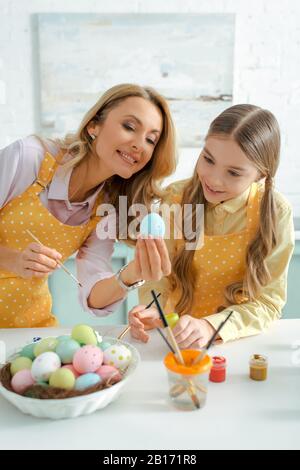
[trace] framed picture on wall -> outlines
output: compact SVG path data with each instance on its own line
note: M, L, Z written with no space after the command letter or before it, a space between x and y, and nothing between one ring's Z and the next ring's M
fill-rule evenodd
M58 136L77 128L84 112L90 107L105 90L118 83L134 83L153 86L168 99L177 129L179 143L181 147L199 147L207 130L207 126L212 118L231 105L233 84L233 60L235 16L231 14L100 14L36 14L38 37L38 70L40 85L40 131L46 135Z

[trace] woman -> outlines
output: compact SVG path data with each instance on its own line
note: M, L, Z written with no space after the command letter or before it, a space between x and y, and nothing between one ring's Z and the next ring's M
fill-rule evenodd
M113 251L114 239L99 240L96 234L96 226L100 219L96 214L97 208L102 201L112 203L118 212L118 195L127 196L128 208L134 203L144 204L149 210L152 201L162 196L160 181L175 170L174 132L172 121L167 103L154 89L124 83L108 90L85 116L77 132L67 136L61 142L43 141L33 136L17 141L1 151L0 158L0 328L57 326L57 320L51 312L51 297L48 289L47 278L57 267L57 261L63 262L73 253L77 251L77 272L80 283L80 297L83 307L96 315L103 316L112 312L130 289L140 285L140 281L156 280L170 273L170 263L166 247L162 240L137 240L134 260L115 276L111 273L110 260ZM40 240L40 244L32 241L27 230Z

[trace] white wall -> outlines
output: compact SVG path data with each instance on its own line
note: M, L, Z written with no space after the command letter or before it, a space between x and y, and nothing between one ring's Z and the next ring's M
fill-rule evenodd
M108 2L99 0L0 0L0 133L0 148L19 137L35 132L38 113L39 91L38 77L34 75L35 68L33 63L35 47L31 14L53 12L81 12L134 13L161 12L236 13L236 34L234 72L234 103L248 102L269 108L277 117L281 126L283 139L282 152L282 161L276 185L292 201L296 215L300 217L300 160L298 156L298 134L300 130L300 4L299 0L251 0L172 0L117 0ZM192 168L198 152L190 150L182 150L180 164L176 177L186 177Z

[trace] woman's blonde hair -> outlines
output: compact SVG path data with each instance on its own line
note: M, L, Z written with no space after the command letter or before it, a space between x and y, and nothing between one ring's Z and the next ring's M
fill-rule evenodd
M242 301L253 300L259 293L261 287L267 284L270 278L270 274L266 265L265 260L277 243L276 224L276 210L273 192L273 179L278 168L280 151L280 132L278 122L271 112L256 106L245 104L241 104L230 107L223 112L211 123L206 138L210 136L220 136L234 139L234 140L258 170L261 178L265 178L265 188L260 205L260 223L256 234L248 247L246 259L247 268L244 279L239 282L227 286L224 293L226 301L231 305ZM193 263L194 251L186 251L183 246L173 260L173 272L170 279L172 288L180 288L181 296L175 308L179 314L189 313L192 307L195 287L195 273L193 269ZM188 181L183 191L182 204L193 204L193 214L194 216L196 203L205 205L206 201L197 173L197 168L192 177ZM221 311L226 306L220 306Z
M163 122L162 131L158 142L155 147L151 160L147 163L143 169L133 175L128 179L124 179L117 175L112 176L107 182L106 189L107 187L109 200L107 202L113 205L118 213L119 205L119 196L127 196L127 203L128 209L132 204L139 203L145 205L149 211L154 200L159 200L164 196L164 192L161 186L162 181L176 170L176 155L175 132L174 126L167 101L156 91L150 87L144 87L133 84L120 84L111 88L104 93L97 102L85 115L76 133L66 135L65 138L57 141L61 149L72 155L72 159L63 166L68 167L72 167L79 164L91 151L93 153L92 140L88 132L88 128L89 124L100 124L104 122L109 112L127 98L134 97L140 97L154 104L161 113Z

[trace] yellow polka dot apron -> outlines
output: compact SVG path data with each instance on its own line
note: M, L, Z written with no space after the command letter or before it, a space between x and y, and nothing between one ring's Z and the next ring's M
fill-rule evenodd
M78 226L65 225L55 218L41 202L38 195L44 190L51 181L58 166L59 158L55 159L50 153L46 153L41 165L37 180L20 195L10 202L0 210L0 244L5 247L22 251L33 241L25 229L30 230L45 246L55 249L62 254L61 262L65 261L70 255L77 251L87 237L95 227L100 218L96 214L96 209L102 197L100 193L97 199L90 220L85 224ZM24 279L14 273L0 269L0 328L33 327L49 327L58 325L56 317L51 313L52 301L48 286L48 277Z
M193 260L193 268L196 276L195 283L195 289L192 309L189 314L197 318L204 317L216 313L220 307L226 308L228 304L224 296L225 288L229 285L236 282L242 282L245 276L246 268L246 256L248 245L254 237L258 227L259 217L260 195L257 184L253 183L251 187L247 203L247 217L246 228L239 232L216 236L204 235L204 244L202 248L196 251ZM180 291L177 289L168 295L168 299L166 303L165 309L167 313L176 311L176 305L180 297ZM177 251L182 244L182 241L175 246ZM239 300L243 300L242 296Z

